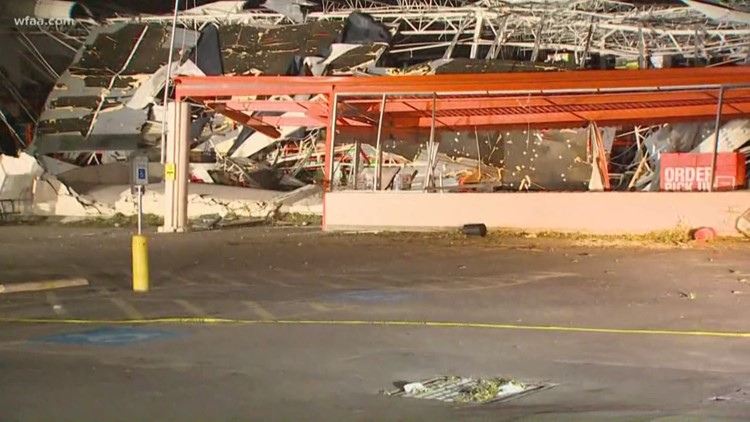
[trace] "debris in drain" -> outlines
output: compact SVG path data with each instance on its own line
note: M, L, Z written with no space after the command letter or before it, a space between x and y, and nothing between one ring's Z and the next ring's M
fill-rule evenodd
M501 401L538 391L552 386L543 384L529 384L506 378L500 378L480 379L467 377L445 376L426 381L407 383L401 389L383 393L390 396L439 400L446 402L473 403L489 403Z
M413 394L423 392L427 390L424 385L418 382L414 382L416 383L411 383L404 385L403 389L406 394Z
M523 392L526 388L524 384L513 380L508 380L500 378L501 379L478 380L474 386L463 390L457 398L457 401L468 402L486 402L511 395Z

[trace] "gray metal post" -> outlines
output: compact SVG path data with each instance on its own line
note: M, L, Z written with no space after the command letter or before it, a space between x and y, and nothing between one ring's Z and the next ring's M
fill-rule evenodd
M143 196L144 186L138 186L138 207L137 232L139 236L142 235L143 217Z
M423 190L426 190L431 187L432 183L432 179L433 159L433 155L436 155L434 141L435 141L436 121L436 93L433 93L432 114L430 137L428 147L427 149L428 153L427 165L428 165L423 186Z
M709 192L714 192L715 176L717 161L718 148L720 137L720 131L722 112L724 95L725 87L721 86L719 91L719 95L717 109L715 124L715 135L712 156L711 174L711 178L709 188Z
M328 168L330 180L330 191L333 191L334 187L334 183L335 157L335 148L336 128L338 113L338 94L334 94L333 101L333 112L331 118L330 131L331 129L331 143L330 150L327 152L330 156L330 163Z
M352 174L353 184L353 189L357 191L357 181L359 174L361 163L361 146L359 140L355 140L354 149L353 166L351 174Z
M381 103L380 115L378 124L376 144L376 154L375 175L374 190L377 191L381 189L382 167L382 132L385 110L386 103L386 99L387 95L383 94L382 98Z

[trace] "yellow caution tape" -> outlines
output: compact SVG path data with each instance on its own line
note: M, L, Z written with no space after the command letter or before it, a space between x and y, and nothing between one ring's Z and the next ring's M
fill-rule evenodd
M618 334L657 335L745 338L750 338L750 332L707 331L644 329L606 328L563 326L524 325L466 322L415 321L357 320L260 320L201 317L167 317L163 318L110 320L100 319L67 319L45 318L0 318L0 323L31 324L67 324L112 325L176 324L208 325L231 324L301 325L369 326L429 327L470 328L559 332L599 333Z

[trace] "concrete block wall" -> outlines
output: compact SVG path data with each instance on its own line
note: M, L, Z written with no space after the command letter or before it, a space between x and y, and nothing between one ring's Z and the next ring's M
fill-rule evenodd
M691 227L710 226L723 236L739 236L735 226L737 218L750 207L750 191L718 192L572 192L550 193L447 193L342 191L327 193L324 200L324 222L326 231L349 230L431 230L460 227L468 223L483 223L492 228L508 228L541 231L547 230L599 234L645 233L674 228L681 224Z

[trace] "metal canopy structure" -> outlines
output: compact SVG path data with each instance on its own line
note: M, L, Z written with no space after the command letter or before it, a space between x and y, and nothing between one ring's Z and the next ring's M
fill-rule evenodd
M383 126L396 131L433 127L455 129L459 128L527 126L543 128L558 127L580 127L592 122L616 125L658 123L689 119L698 120L715 116L720 86L750 83L750 68L731 67L718 69L678 69L627 71L590 71L535 73L411 76L362 78L354 77L185 77L177 79L177 100L190 99L273 136L281 126L329 127L334 102L338 110L335 125L339 128L373 128L379 126L379 115L384 115ZM750 88L730 89L724 96L724 116L728 118L750 114ZM308 99L291 99L302 94Z
M181 77L176 80L177 109L185 110L188 102L200 103L270 136L278 134L281 126L326 127L326 143L325 186L331 188L335 139L338 132L353 128L377 129L378 157L383 131L430 128L430 143L438 129L525 126L530 128L581 127L591 123L621 125L708 119L718 115L730 118L750 116L750 67L728 67L717 69L677 69L622 71L583 71L563 72L383 77ZM177 139L179 143L188 143L188 139ZM187 137L187 128L179 132Z

